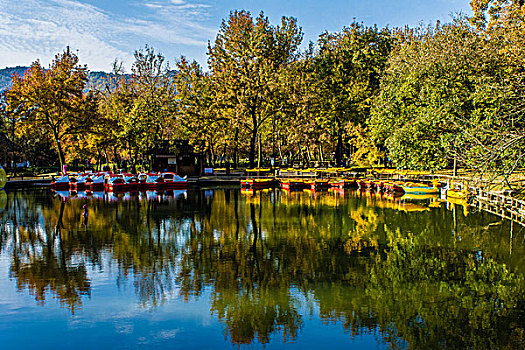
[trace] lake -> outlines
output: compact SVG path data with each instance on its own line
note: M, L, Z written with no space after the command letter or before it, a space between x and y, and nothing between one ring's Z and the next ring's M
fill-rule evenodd
M232 188L210 188L185 191L79 195L42 190L0 192L0 336L2 349L38 348L69 349L119 348L200 349L276 348L429 349L521 349L525 348L525 230L522 226L458 203L450 203L435 197L391 197L357 191L287 192L279 189L254 192Z

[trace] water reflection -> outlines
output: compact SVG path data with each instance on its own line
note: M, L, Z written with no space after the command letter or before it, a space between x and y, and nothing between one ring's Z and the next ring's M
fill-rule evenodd
M467 213L461 205L444 202L437 197L392 197L357 191L291 191L271 190L254 192L227 190L213 190L130 193L125 194L85 193L16 192L7 194L4 208L0 208L0 255L10 260L10 275L21 293L29 293L42 305L52 296L73 313L78 312L91 296L94 277L108 264L113 266L111 276L118 285L132 280L137 302L143 307L153 310L161 308L175 292L189 304L210 290L209 309L221 324L232 344L269 343L276 334L285 342L300 340L305 321L315 313L326 324L341 324L349 332L348 343L355 336L372 332L389 347L430 348L519 348L525 345L524 303L525 299L523 229L485 213Z

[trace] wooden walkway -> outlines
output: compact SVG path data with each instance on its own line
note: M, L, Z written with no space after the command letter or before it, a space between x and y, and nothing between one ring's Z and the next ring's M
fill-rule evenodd
M458 183L462 186L467 186L472 199L469 204L479 210L482 210L525 226L525 201L514 198L509 195L504 194L500 192L490 191L481 188L491 183L479 180L474 181L472 178L470 178L440 174L431 174L433 175L415 176L408 176L403 179L404 181L411 179L418 181L438 181L444 185L448 183Z
M473 199L470 204L472 206L480 210L482 210L525 226L525 201L514 198L509 195L504 194L500 192L491 191L482 189L481 187L489 183L482 181L475 182L467 178L454 177L447 175L441 175L437 174L425 177L440 181L442 183L451 183L453 182L467 184L469 192Z
M514 198L503 194L479 189L475 189L474 194L475 196L472 205L479 209L518 223L525 226L525 201Z

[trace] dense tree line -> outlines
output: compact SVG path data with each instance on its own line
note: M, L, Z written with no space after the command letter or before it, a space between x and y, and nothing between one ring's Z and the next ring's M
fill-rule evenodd
M337 33L322 33L316 42L301 51L302 31L295 18L283 17L279 25L272 25L263 13L256 17L245 11L234 11L222 24L214 41L209 43L207 70L182 56L176 63L176 75L170 68L165 58L149 46L136 51L131 74L124 76L121 64L115 62L113 76L104 89L85 93L87 67L78 66L78 57L68 49L57 56L47 70L37 60L23 77L14 76L12 87L2 96L1 105L3 110L0 131L4 145L0 159L5 162L13 158L34 160L39 151L54 145L56 159L62 164L78 159L108 163L150 164L154 152L177 152L177 140L187 140L213 164L227 159L237 166L240 159L246 159L249 167L266 164L270 158L307 165L332 163L365 166L380 164L406 168L438 169L455 165L473 167L482 172L507 176L522 165L524 156L525 8L523 1L476 0L471 2L474 15L470 18L458 16L451 23L415 28L376 28L354 22ZM39 157L45 161L53 158L53 154Z

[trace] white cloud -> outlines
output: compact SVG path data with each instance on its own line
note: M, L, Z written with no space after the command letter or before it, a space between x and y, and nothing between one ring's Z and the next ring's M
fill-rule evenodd
M87 63L90 70L108 70L115 58L122 59L127 67L131 64L133 51L147 43L157 46L173 47L179 45L205 47L207 39L216 32L203 25L202 19L206 17L207 5L179 0L154 1L135 3L145 9L143 13L127 16L122 13L113 13L77 0L0 0L0 54L0 67L19 65L28 65L38 58L44 66L49 64L53 57L68 45L74 50L78 49L81 62Z

